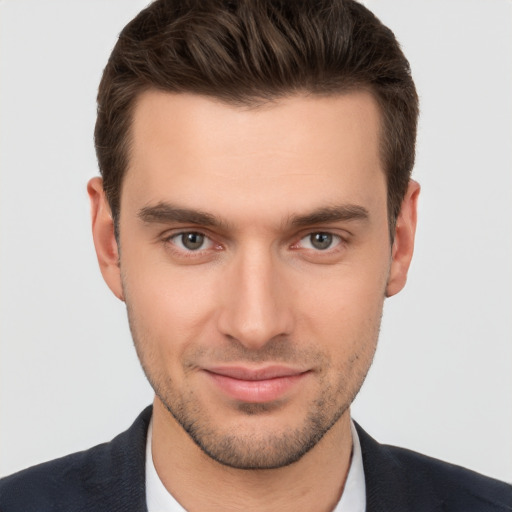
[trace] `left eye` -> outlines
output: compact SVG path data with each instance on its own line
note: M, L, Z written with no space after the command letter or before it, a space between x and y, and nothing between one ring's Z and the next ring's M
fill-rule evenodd
M203 250L208 248L212 246L212 241L202 233L194 232L185 232L174 235L171 239L177 247L186 251L194 251Z
M300 240L300 244L303 248L315 250L319 251L323 251L331 248L337 245L341 242L341 237L327 232L316 232L309 234L305 237Z

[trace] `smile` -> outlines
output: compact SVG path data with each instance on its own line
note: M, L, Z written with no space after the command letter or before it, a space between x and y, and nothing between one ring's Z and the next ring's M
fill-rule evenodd
M242 367L217 367L205 369L205 373L222 392L231 398L242 402L253 403L261 403L270 402L282 398L296 387L310 372L279 366L273 366L265 368L253 369Z

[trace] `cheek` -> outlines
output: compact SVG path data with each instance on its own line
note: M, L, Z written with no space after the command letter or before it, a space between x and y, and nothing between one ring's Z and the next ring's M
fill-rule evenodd
M346 360L360 352L373 353L377 340L385 295L387 276L387 264L375 265L349 265L332 270L329 276L311 281L305 288L304 293L296 295L301 298L299 321L302 325L300 330L310 332L313 338L321 340L329 347L332 357Z
M351 402L359 389L371 365L377 345L381 320L384 297L380 286L377 292L373 286L365 288L351 283L345 283L343 293L338 293L333 299L334 306L324 308L325 315L322 324L318 326L323 330L319 336L324 339L329 353L331 366L330 381L333 386L338 388L343 397L348 392Z
M130 321L134 336L146 344L150 343L159 355L166 358L175 357L202 338L209 329L215 302L213 295L214 285L208 282L207 276L201 275L200 267L181 269L159 264L134 266L129 262L122 262L122 275L125 297L130 313Z

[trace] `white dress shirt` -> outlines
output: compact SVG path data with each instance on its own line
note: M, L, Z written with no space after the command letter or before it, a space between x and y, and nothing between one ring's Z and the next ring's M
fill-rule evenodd
M344 489L341 498L333 512L365 512L366 505L365 484L363 464L360 444L357 432L353 423L351 423L351 427L353 446L351 462ZM153 461L151 444L152 432L152 420L148 430L146 450L146 499L148 512L187 512L167 490L160 479L155 468Z

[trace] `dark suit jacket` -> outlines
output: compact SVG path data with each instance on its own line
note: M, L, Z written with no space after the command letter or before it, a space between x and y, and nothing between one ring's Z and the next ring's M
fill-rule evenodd
M145 453L146 435L151 413L151 407L147 407L128 430L107 443L95 447L89 450L71 455L30 468L0 480L0 512L143 512L147 510L145 500ZM430 512L434 511L471 512L512 511L512 486L483 476L460 467L452 465L403 449L379 444L357 426L361 444L366 483L367 503L367 512Z

